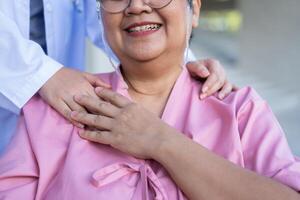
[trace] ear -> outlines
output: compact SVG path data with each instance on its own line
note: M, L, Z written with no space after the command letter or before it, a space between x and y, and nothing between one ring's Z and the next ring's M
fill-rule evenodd
M201 2L201 0L193 0L193 12L192 23L192 27L194 28L198 27L199 18L200 14Z

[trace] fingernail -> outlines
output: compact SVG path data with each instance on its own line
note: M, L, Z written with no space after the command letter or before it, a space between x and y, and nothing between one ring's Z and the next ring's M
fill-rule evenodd
M219 94L219 98L222 99L224 98L224 94Z
M208 87L206 85L203 89L202 87L202 92L205 93L208 89Z
M76 101L80 101L82 99L82 95L75 95L74 98Z
M106 83L105 87L110 89L111 87L111 85L107 84Z
M203 72L204 76L209 76L210 75L209 71L205 70L201 71Z
M71 117L72 117L76 118L79 113L76 111L72 111L71 113Z
M76 123L76 125L78 128L82 128L83 130L84 126L85 125L78 123Z
M204 99L207 95L204 93L203 92L200 96L200 99Z
M102 87L96 87L95 90L96 93L100 93L103 89Z

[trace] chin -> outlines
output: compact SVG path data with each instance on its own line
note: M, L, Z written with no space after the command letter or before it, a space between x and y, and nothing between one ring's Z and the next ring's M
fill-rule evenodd
M130 48L130 50L126 51L128 56L140 62L144 62L152 60L158 57L163 53L163 49L161 48L150 48L140 47L138 48Z
M159 54L146 54L136 53L138 54L130 55L131 58L139 62L145 62L153 60L158 57L159 57Z

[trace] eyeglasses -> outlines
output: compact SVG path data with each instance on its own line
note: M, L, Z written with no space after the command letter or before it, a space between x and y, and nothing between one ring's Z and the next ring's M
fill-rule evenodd
M101 6L105 11L112 13L117 13L121 12L127 8L128 8L132 0L97 0L98 6L98 10ZM152 8L159 9L160 9L168 5L173 0L143 0L145 4L146 4Z

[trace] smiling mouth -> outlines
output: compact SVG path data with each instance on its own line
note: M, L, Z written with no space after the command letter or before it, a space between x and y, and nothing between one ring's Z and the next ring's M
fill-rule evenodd
M129 33L136 33L140 32L151 31L160 29L162 25L160 24L145 24L147 25L143 25L130 27L126 29L125 30Z

